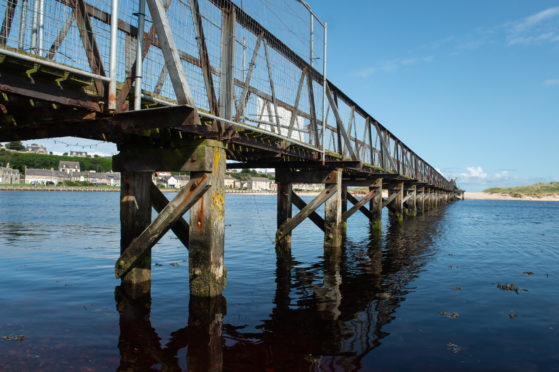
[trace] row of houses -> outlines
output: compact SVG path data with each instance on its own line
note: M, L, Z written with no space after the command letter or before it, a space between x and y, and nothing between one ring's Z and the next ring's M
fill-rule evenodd
M26 168L24 175L24 183L34 185L57 185L66 181L75 181L88 182L97 185L120 186L120 173L116 172L96 172L92 171L86 172L73 172L57 171L53 169L34 169Z

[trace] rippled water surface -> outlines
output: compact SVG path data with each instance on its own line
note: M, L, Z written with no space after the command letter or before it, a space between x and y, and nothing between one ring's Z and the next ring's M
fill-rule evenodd
M385 214L381 236L370 233L365 217L355 214L349 221L342 257L324 255L322 232L307 220L293 232L292 263L277 264L274 245L276 200L274 196L226 195L226 229L225 258L229 279L222 297L213 300L189 299L187 251L171 233L153 248L151 295L134 298L114 278L114 264L120 252L119 193L78 193L0 192L0 370L194 370L288 371L301 370L491 370L544 371L559 369L559 203L539 202L459 201L405 222L402 226L391 226Z

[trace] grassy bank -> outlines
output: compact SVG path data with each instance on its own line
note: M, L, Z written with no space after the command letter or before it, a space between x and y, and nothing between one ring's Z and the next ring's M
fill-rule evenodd
M0 150L0 163L4 166L9 163L11 168L18 169L23 175L25 167L39 169L58 169L59 161L72 161L79 162L81 171L94 170L98 172L109 172L112 168L112 158L107 158L97 157L91 158L64 156L24 153L2 150Z
M526 186L509 187L501 188L490 188L483 191L491 194L507 194L513 196L541 196L546 195L559 194L559 182L553 182L549 183L540 183L532 185Z

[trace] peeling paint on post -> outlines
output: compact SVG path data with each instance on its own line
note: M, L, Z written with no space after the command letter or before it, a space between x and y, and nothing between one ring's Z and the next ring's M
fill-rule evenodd
M121 255L134 239L138 237L151 222L151 216L150 187L152 183L150 172L122 172L120 209L121 231ZM133 268L122 278L123 285L130 286L143 285L149 291L149 283L151 280L151 250L148 250L135 264Z
M226 167L226 156L222 145L219 141L207 140L199 144L199 149L194 154L200 153L212 159L203 163L212 164L204 172L191 172L191 180L206 174L210 177L210 188L190 210L189 260L190 295L204 297L212 297L220 295L225 287L227 274L224 264L224 215L225 211L224 198L224 179Z

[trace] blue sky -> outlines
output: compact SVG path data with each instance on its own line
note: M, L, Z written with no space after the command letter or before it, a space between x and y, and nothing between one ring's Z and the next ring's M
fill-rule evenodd
M448 177L458 177L459 185L469 191L478 191L493 186L507 186L559 180L559 1L480 0L456 1L441 0L371 1L306 0L317 15L328 24L328 78L434 167ZM96 153L114 153L117 149L111 144L73 139L62 139L55 145L52 140L34 141L47 144L50 151L82 150L73 144L86 145L85 151Z

